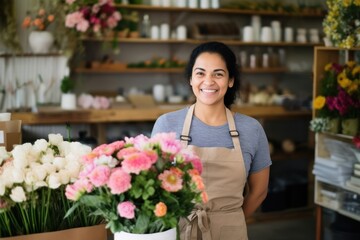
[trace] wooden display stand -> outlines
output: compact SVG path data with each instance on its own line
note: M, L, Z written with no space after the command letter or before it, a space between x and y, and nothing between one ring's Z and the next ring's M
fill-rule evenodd
M314 64L313 87L313 100L319 93L319 84L323 76L325 64L326 65L331 62L344 64L346 62L354 59L354 51L360 51L360 48L347 50L331 47L315 47L314 52ZM322 208L324 207L330 209L355 220L360 221L360 216L343 210L340 206L340 200L329 201L325 201L321 195L321 191L328 184L321 181L315 177L314 191L314 201L316 205L316 240L321 240L323 236L322 215ZM327 138L350 143L352 138L352 137L340 134L317 133L315 141L315 158L320 157L324 159L330 156L324 145L324 140ZM344 186L337 186L333 186L340 191L345 190L359 194L360 192L353 189L350 189ZM313 110L313 117L317 116L315 110Z

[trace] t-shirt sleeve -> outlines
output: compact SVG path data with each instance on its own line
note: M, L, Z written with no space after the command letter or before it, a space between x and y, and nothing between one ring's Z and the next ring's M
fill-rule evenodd
M272 163L270 156L268 141L266 134L263 128L259 122L258 129L258 137L257 139L258 143L256 146L254 158L252 162L250 170L250 174L253 173L260 171L265 168L270 166Z
M155 122L152 131L151 136L153 137L155 134L165 132L170 132L171 130L169 125L169 121L167 119L166 115L161 115Z

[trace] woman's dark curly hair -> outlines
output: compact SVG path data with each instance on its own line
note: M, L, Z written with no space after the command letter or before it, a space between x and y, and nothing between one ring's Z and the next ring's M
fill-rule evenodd
M205 52L212 53L216 53L220 55L225 62L227 69L229 73L229 77L234 79L234 83L232 87L227 89L227 91L224 97L224 104L228 109L234 102L239 93L240 87L240 67L237 63L235 54L228 46L223 43L213 41L215 42L208 42L201 44L194 49L191 54L185 70L185 76L187 80L190 80L192 76L192 70L196 60L199 55Z

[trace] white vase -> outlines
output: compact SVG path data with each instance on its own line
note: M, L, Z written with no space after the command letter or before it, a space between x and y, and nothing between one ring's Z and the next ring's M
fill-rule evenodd
M114 236L114 240L176 240L176 228L173 228L166 231L157 233L147 234L138 234L123 232L115 233Z
M31 49L33 53L49 53L50 50L53 45L54 41L54 38L52 33L47 31L32 31L29 36L29 44Z
M61 96L61 108L64 109L68 110L72 110L76 109L76 95L73 93L63 93Z

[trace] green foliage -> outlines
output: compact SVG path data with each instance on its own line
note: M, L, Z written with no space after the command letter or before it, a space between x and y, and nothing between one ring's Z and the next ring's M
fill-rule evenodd
M73 92L73 91L75 87L75 82L68 76L64 76L64 77L61 82L60 88L61 88L62 93L68 93Z

